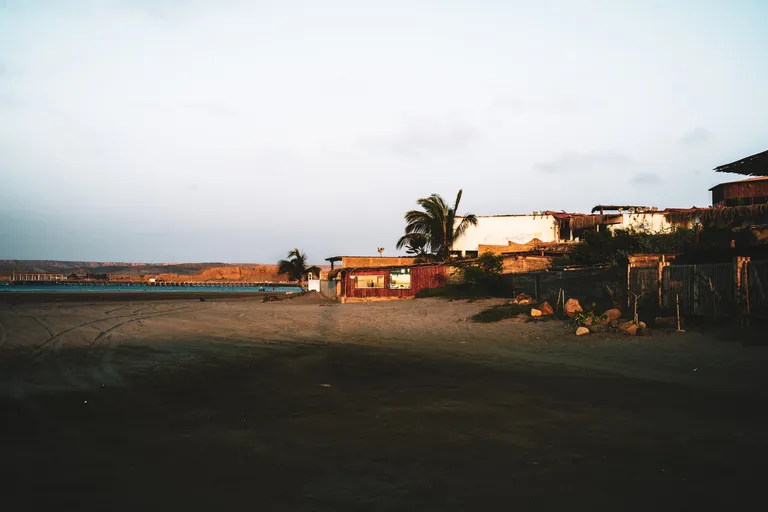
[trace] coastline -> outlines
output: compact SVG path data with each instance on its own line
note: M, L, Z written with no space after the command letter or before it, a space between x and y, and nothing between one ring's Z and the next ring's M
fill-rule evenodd
M301 292L288 293L284 292L262 292L258 291L250 292L213 292L209 291L149 292L143 291L129 292L27 292L13 291L0 293L0 304L39 303L66 303L89 302L144 301L182 300L196 301L201 298L207 301L218 299L261 299L268 295L275 295L279 297L285 297L302 296Z

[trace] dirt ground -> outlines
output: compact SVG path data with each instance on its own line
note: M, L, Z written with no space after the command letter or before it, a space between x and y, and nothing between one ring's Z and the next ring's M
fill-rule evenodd
M739 508L762 493L766 461L768 346L744 344L738 330L704 330L682 334L658 332L640 339L607 334L576 338L558 321L531 323L515 319L480 325L466 319L495 301L451 302L438 299L339 305L311 295L273 303L244 298L153 300L15 300L4 296L0 304L0 504L9 511L49 505L95 510L162 509L287 510L487 510L575 508L618 509L690 509L696 506Z

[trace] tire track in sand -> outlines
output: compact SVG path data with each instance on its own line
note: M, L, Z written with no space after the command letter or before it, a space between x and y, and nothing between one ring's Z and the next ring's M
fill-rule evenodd
M62 335L90 325L114 319L127 318L128 320L118 323L99 333L89 345L89 347L109 333L126 324L148 318L161 317L183 312L189 309L190 305L183 306L144 314L138 316L134 313L127 315L105 318L84 322L51 335L39 345L36 348L25 364L20 366L17 373L11 379L12 396L21 397L25 396L25 386L30 368L30 364L39 359L45 352L46 348L50 345L50 352L56 356L61 346L58 341ZM109 364L117 344L109 334L109 346L100 366L102 371L107 374L115 380L119 380L119 376ZM57 365L63 379L71 385L82 388L84 385L83 381L75 376L70 367L64 365L62 361L57 361ZM5 342L5 334L3 329L2 334L0 346ZM190 311L191 313L208 307L204 306ZM36 319L35 320L51 332L43 323ZM140 309L143 311L151 307Z
M178 308L161 312L151 313L133 318L120 323L116 324L101 332L89 343L89 348L93 346L103 338L119 328L127 324L145 319L166 316L182 309L190 313L209 308L208 306L204 306L187 311L185 310L191 306L188 305L182 308Z
M33 353L33 359L41 355L50 343L56 340L61 336L68 333L87 326L110 320L135 317L135 312L128 315L115 316L84 322L72 327L63 330L50 336L36 347ZM160 315L186 309L190 307L189 304L181 307L164 310L154 313ZM151 316L153 313L147 313Z
M122 378L119 373L115 370L111 363L114 354L119 343L115 340L114 334L116 330L125 325L134 322L140 321L146 318L153 318L172 314L176 311L172 311L166 314L149 314L135 318L130 319L112 326L98 334L89 344L89 348L95 346L101 346L106 339L107 345L103 355L97 372L101 372L102 375L107 377L112 383L117 383L122 382ZM190 310L185 309L184 313L191 313L205 309L210 306L203 306L198 308Z

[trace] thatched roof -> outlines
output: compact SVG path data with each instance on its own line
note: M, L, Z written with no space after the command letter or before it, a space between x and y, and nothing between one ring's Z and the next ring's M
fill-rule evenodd
M726 207L720 208L694 208L683 210L671 210L666 213L667 218L670 222L678 224L688 222L698 218L701 223L707 224L710 223L728 223L736 221L753 219L764 215L768 215L768 204L759 204L760 205Z
M715 168L715 172L725 172L753 176L768 176L768 150L755 154L737 161L722 165Z

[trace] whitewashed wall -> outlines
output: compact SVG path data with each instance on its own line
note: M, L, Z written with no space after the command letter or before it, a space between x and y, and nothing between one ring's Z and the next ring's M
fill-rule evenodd
M647 213L622 213L622 222L619 224L610 225L609 229L613 230L622 229L633 229L640 232L659 233L672 231L673 225L668 222L664 214L656 212L649 212Z
M536 238L544 242L551 242L556 241L558 228L555 218L550 215L517 215L513 216L478 217L478 225L468 229L462 237L454 242L453 251L477 251L480 245L506 245L510 242L524 244Z

